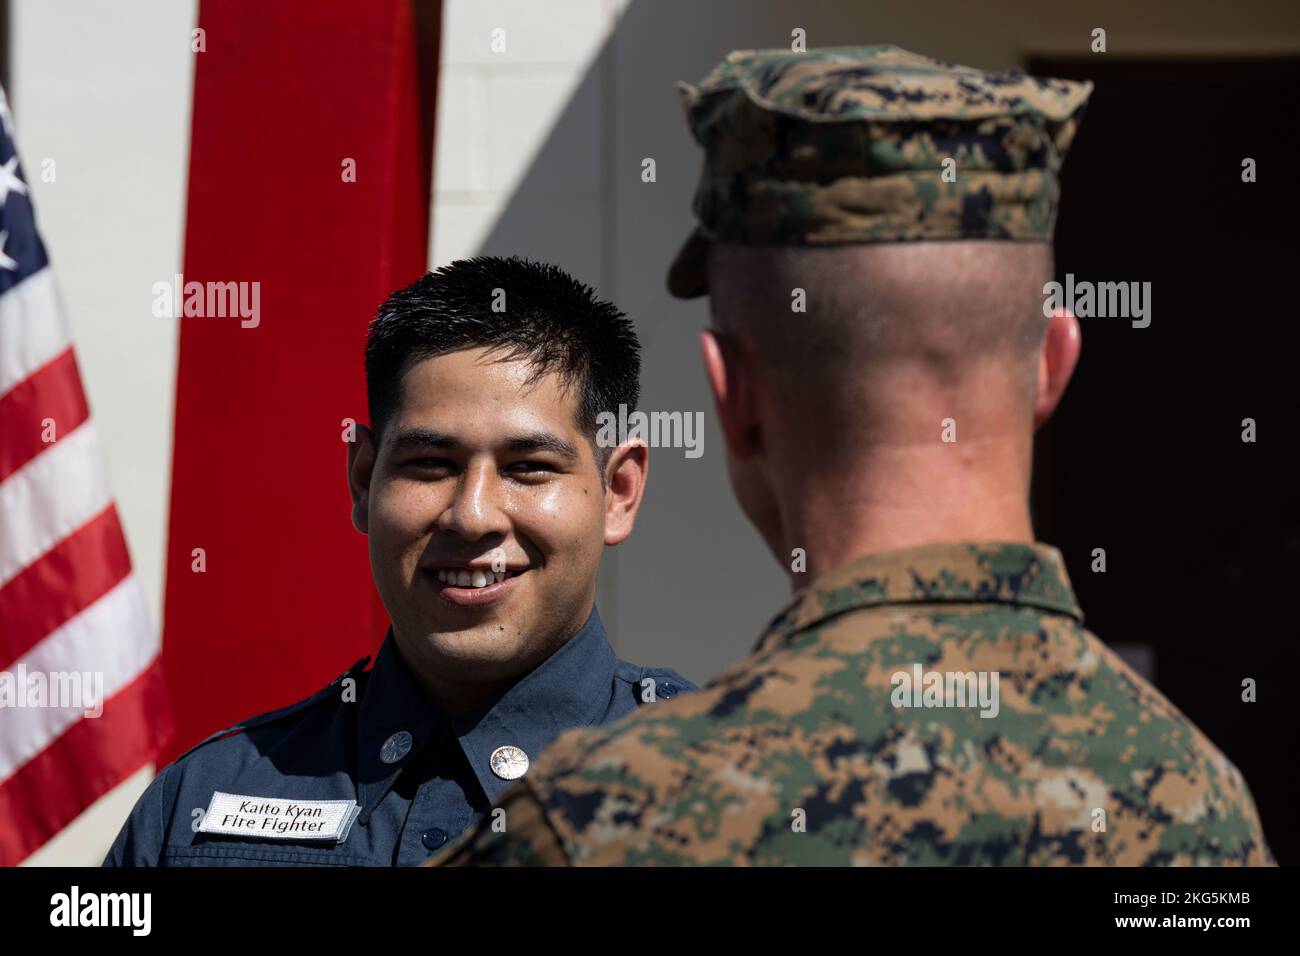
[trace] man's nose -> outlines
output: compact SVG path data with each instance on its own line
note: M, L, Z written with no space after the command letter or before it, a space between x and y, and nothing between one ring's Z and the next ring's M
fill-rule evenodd
M506 534L510 528L503 498L504 488L493 462L482 462L469 465L457 483L452 500L439 517L438 523L439 529L471 542L494 534Z

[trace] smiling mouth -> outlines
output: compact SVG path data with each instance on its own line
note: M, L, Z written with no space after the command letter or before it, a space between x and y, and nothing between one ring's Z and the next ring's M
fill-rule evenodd
M437 597L448 605L463 609L488 608L507 598L517 585L518 580L531 568L514 569L503 572L494 572L489 569L447 568L437 568L427 573L433 581Z
M434 571L434 575L439 582L452 587L468 589L482 589L518 576L528 569L509 569L505 571L494 571L490 569L465 569L439 568Z

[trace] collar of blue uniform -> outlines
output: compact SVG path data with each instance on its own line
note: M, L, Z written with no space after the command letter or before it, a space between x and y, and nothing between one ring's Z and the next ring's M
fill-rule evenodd
M1082 623L1083 617L1070 584L1060 552L1044 544L984 542L980 543L938 543L860 556L829 570L794 594L789 604L774 618L755 647L756 652L768 650L796 633L842 613L877 605L949 603L993 603L1033 607L1074 617Z
M455 737L489 801L493 801L512 782L500 779L491 771L490 756L499 747L513 744L535 760L545 745L566 728L591 725L601 718L609 704L617 660L594 607L585 625L553 655L494 700L474 713L444 719L435 711L399 653L391 629L384 640L360 706L358 733L358 798L363 826L404 768L412 764L441 726ZM412 735L412 746L404 758L393 764L384 764L379 755L386 740L403 730Z

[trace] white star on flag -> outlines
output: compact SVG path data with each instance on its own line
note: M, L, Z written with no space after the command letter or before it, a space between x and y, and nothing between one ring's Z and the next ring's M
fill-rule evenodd
M0 167L0 206L5 205L9 192L15 192L24 196L27 192L27 186L17 174L18 158L16 154Z
M18 266L18 262L6 254L4 250L6 244L8 240L8 231L3 229L0 233L0 267L10 271L15 271Z

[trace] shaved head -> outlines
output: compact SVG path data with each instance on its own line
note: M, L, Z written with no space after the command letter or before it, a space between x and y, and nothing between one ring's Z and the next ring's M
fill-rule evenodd
M809 574L859 554L931 541L1033 539L1027 499L1035 430L1054 410L1076 364L1080 346L1078 323L1069 313L1043 316L1044 287L1055 271L1051 247L1047 242L963 240L809 246L709 244L707 280L714 325L701 336L704 362L726 443L729 478L740 505L780 563L787 564L794 548L807 548ZM795 587L804 576L792 571Z
M829 402L859 413L882 407L880 391L907 382L959 395L970 386L986 390L1001 380L1011 393L1022 396L1027 415L1031 404L1037 355L1047 324L1042 312L1043 285L1053 277L1051 245L1041 242L979 241L925 242L819 246L752 246L712 243L709 256L709 290L717 328L745 344L784 394L814 391L824 408ZM792 311L797 289L803 290L806 312Z

